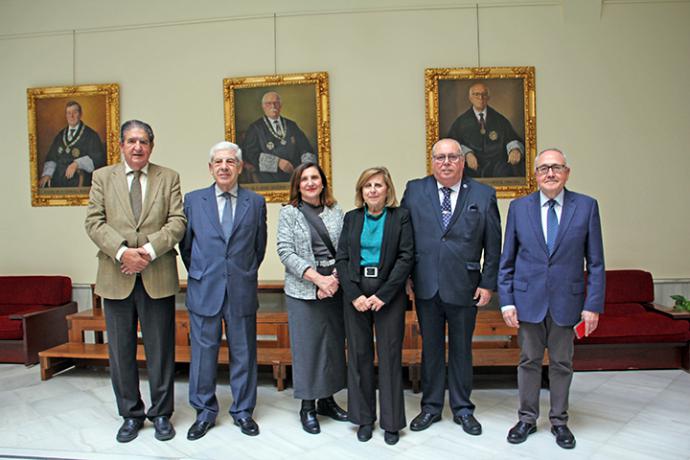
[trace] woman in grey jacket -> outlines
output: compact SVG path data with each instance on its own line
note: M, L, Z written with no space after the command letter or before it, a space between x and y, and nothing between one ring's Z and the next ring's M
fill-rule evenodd
M321 431L316 414L328 416L338 421L348 421L347 413L334 401L333 394L346 386L345 338L342 299L338 278L335 269L335 252L342 227L343 213L332 196L323 170L316 163L303 163L294 170L290 183L290 200L280 211L277 241L277 252L285 268L285 290L291 344L294 397L302 400L300 412L300 420L305 431L315 435Z

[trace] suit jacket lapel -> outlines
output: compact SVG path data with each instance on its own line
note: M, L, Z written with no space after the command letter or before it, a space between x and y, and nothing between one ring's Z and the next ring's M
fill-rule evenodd
M559 224L559 228L553 250L552 255L556 252L560 244L563 239L568 227L570 224L574 215L576 207L576 203L572 193L571 195L566 189L564 193L563 207Z
M352 228L350 233L352 236L351 240L352 244L350 248L351 257L355 263L356 267L358 268L361 261L361 243L360 241L363 227L364 219L364 215L365 211L364 208L360 208L360 211L356 213Z
M151 209L161 186L161 170L154 164L149 163L145 196L140 217L140 222L144 221Z
M448 225L446 232L452 227L460 214L461 214L471 190L471 181L463 178L461 182L460 187L458 191L458 195L455 208Z
M542 225L541 216L540 192L535 192L530 197L530 201L528 204L528 220L529 220L534 232L536 240L545 253L547 257L549 257L549 253Z
M121 165L113 170L113 183L115 184L114 188L121 203L121 209L124 210L128 220L133 227L137 227L137 222L135 222L130 200L128 181L126 176L124 163L121 163Z
M237 202L233 219L233 225L230 237L234 234L237 228L239 223L244 217L249 207L249 194L242 187L238 187L238 191Z
M441 211L438 188L436 179L432 176L428 176L425 186L427 195L430 199L433 213L441 230L443 231L443 222L442 218Z
M225 240L228 236L223 234L222 227L220 223L220 217L218 211L218 205L215 193L215 184L212 184L202 196L202 206L211 225L221 237Z

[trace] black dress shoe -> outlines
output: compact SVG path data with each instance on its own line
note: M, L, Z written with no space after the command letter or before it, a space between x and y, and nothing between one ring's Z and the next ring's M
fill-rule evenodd
M202 438L214 425L214 423L200 420L196 420L193 425L189 429L187 435L187 440L196 440Z
M507 442L514 444L519 444L524 442L530 434L534 433L537 429L535 424L519 421L515 426L510 429L507 438Z
M333 397L322 399L318 400L316 410L317 414L327 416L337 421L348 421L348 414L345 410L338 406Z
M387 445L396 445L399 440L399 432L397 431L385 431L384 435L384 439Z
M153 420L155 431L155 438L161 441L166 441L172 439L176 434L168 416L156 416Z
M575 437L566 425L556 425L551 427L551 431L556 437L556 442L561 448L568 449L574 449L576 442Z
M115 439L119 442L124 443L129 442L136 438L140 429L141 429L144 424L144 420L135 418L125 418L123 423L119 429Z
M454 422L462 426L463 430L468 434L476 436L482 434L482 429L481 425L471 413L466 415L458 415L454 416Z
M234 421L234 424L240 427L243 434L250 436L257 436L259 433L259 428L257 424L250 415L248 416Z
M360 442L366 442L370 440L372 436L373 429L373 425L371 424L367 424L365 425L360 425L357 432L357 437Z
M301 409L299 415L300 413L300 419L303 429L308 433L312 434L316 434L320 433L320 425L316 415L318 415L314 409Z
M421 431L427 429L432 424L441 420L441 414L432 414L423 410L423 411L414 418L410 424L410 429L413 431Z

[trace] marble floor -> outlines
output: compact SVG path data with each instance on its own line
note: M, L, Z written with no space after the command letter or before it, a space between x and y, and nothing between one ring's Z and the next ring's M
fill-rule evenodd
M261 428L260 436L253 438L242 435L225 412L214 427L201 441L186 441L186 432L195 415L187 403L187 375L182 373L176 377L176 410L173 420L178 435L168 443L155 440L153 427L148 422L135 441L125 444L115 442L115 434L120 424L107 371L103 368L70 370L45 382L40 381L39 368L2 364L0 368L0 459L198 459L387 459L391 458L410 459L555 459L690 459L690 374L680 370L575 373L571 392L571 419L569 425L577 438L577 447L571 451L560 450L549 431L548 420L540 419L537 432L522 445L510 445L505 440L507 431L516 421L517 395L514 378L478 378L473 397L484 432L479 438L466 435L453 421L448 409L444 411L442 421L423 432L402 431L398 445L389 446L384 443L382 431L377 429L372 440L367 443L357 442L354 425L322 419L322 434L314 436L302 431L297 418L297 404L290 389L280 392L275 390L269 375L261 375L255 417ZM408 423L418 412L420 395L405 390ZM225 411L230 404L229 388L226 379L220 379L218 396ZM548 413L548 392L542 391L542 413ZM342 391L335 398L346 406L346 392ZM149 394L145 377L140 388L143 395Z

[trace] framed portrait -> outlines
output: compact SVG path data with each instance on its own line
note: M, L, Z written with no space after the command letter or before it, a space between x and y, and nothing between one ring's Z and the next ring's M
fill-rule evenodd
M533 165L536 150L535 67L480 67L476 68L434 68L425 70L427 172L431 173L431 148L439 138L452 138L458 141L465 156L464 174L494 187L499 198L510 198L523 196L537 189Z
M289 196L289 182L293 169L302 163L311 161L319 163L330 182L331 173L328 72L307 73L233 78L224 78L225 139L239 145L242 150L244 167L238 183L263 195L268 202L286 202Z
M30 174L32 197L32 206L75 206L87 204L93 170L119 161L119 86L114 84L27 88L29 146L30 156Z

